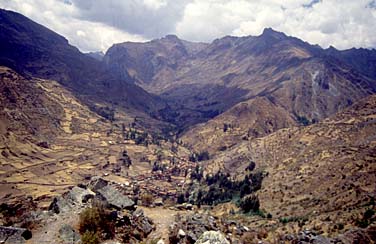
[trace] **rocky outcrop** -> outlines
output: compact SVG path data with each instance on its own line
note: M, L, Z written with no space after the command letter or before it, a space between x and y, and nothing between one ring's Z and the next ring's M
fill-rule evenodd
M69 191L65 193L61 196L55 197L49 207L49 210L57 214L71 210L74 206L80 206L84 204L90 199L94 198L95 194L95 193L90 190L75 186Z
M23 228L9 227L0 226L0 243L7 244L24 244L26 239L27 240L30 239L32 237L32 233L28 230Z
M106 186L98 190L97 192L100 198L106 202L112 207L118 210L126 209L133 210L135 209L135 202L127 196L126 196L119 190L113 186L109 185Z
M372 225L365 229L356 228L348 231L334 239L335 244L336 243L376 243L376 225Z
M55 197L49 207L49 211L53 212L54 213L59 214L59 213L68 211L72 209L72 205L65 199L63 197L59 196L60 197Z
M95 193L90 190L75 186L66 194L65 198L73 203L77 203L80 204L85 203L90 199L94 198L95 194Z
M176 222L172 224L169 228L169 238L171 243L195 243L204 232L210 230L217 231L218 227L217 222L215 218L211 216L196 214L188 215L183 219L179 219L177 216Z
M217 231L207 231L202 234L202 236L197 240L196 244L230 244L230 243L224 236L221 232Z
M144 212L140 209L138 209L132 213L129 212L123 215L118 212L116 219L116 224L117 228L116 231L118 236L122 238L124 243L133 243L141 241L145 239L155 228L155 226L151 219L144 215Z
M79 242L81 237L80 236L70 225L65 224L65 225L62 226L59 231L59 236L61 240L62 240L64 244L74 244Z

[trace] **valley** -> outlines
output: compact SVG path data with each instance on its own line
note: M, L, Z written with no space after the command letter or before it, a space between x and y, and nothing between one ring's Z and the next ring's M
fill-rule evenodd
M102 56L95 53L83 54L63 37L19 14L8 10L0 11L0 243L78 243L86 238L102 243L199 243L208 234L227 243L374 243L376 226L376 83L374 50L356 49L341 51L333 48L325 49L266 27L261 35L240 37L227 36L208 43L189 42L172 35L142 43L130 42L115 44ZM366 69L359 65L362 61L370 66ZM32 237L25 235L31 230Z

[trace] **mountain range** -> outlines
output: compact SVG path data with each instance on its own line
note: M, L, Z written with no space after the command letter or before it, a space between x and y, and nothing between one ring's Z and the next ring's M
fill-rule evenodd
M82 53L62 36L16 12L0 9L0 185L0 202L17 202L28 193L45 208L53 197L94 175L101 175L112 182L133 182L151 172L156 180L152 193L174 192L173 199L188 186L197 187L182 198L194 199L198 188L204 183L192 176L194 172L207 177L220 172L235 180L247 177L249 161L256 162L256 171L265 173L265 179L258 193L263 210L276 218L289 216L310 217L305 226L313 229L319 225L326 234L339 234L339 230L331 227L335 221L347 224L350 231L357 219L376 195L375 166L376 50L362 49L337 50L333 47L325 49L269 28L258 36L226 36L209 43L189 42L172 35L142 43L128 42L115 44L104 54L100 52ZM164 182L162 174L173 175ZM291 228L302 228L298 223L292 223ZM124 164L131 157L132 167ZM273 226L273 219L262 227ZM278 230L287 230L276 224Z

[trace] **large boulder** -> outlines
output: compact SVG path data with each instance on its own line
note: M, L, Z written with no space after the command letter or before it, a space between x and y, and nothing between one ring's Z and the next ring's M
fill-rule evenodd
M230 244L230 243L224 236L221 232L217 231L205 231L201 236L196 242L196 244Z
M49 210L57 214L64 212L70 211L74 206L80 206L87 202L89 198L90 199L95 197L95 193L90 190L75 186L69 191L58 197L55 197L49 207Z
M0 226L0 243L7 244L24 244L26 240L32 238L32 234L29 230L22 228L10 227Z
M98 194L101 198L101 199L108 203L110 206L118 210L126 209L130 210L134 210L135 208L135 202L127 196L125 195L119 190L113 186L109 185L107 185L97 191L97 196Z

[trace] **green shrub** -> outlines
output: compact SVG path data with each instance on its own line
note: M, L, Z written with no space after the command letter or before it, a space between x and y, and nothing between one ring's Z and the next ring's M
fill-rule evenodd
M113 237L115 233L115 229L114 224L111 220L109 211L106 211L101 205L90 208L88 208L82 211L79 217L79 232L82 234L87 232L102 233L105 237L109 238Z
M99 244L100 242L98 235L96 232L88 231L86 231L81 237L82 244Z

